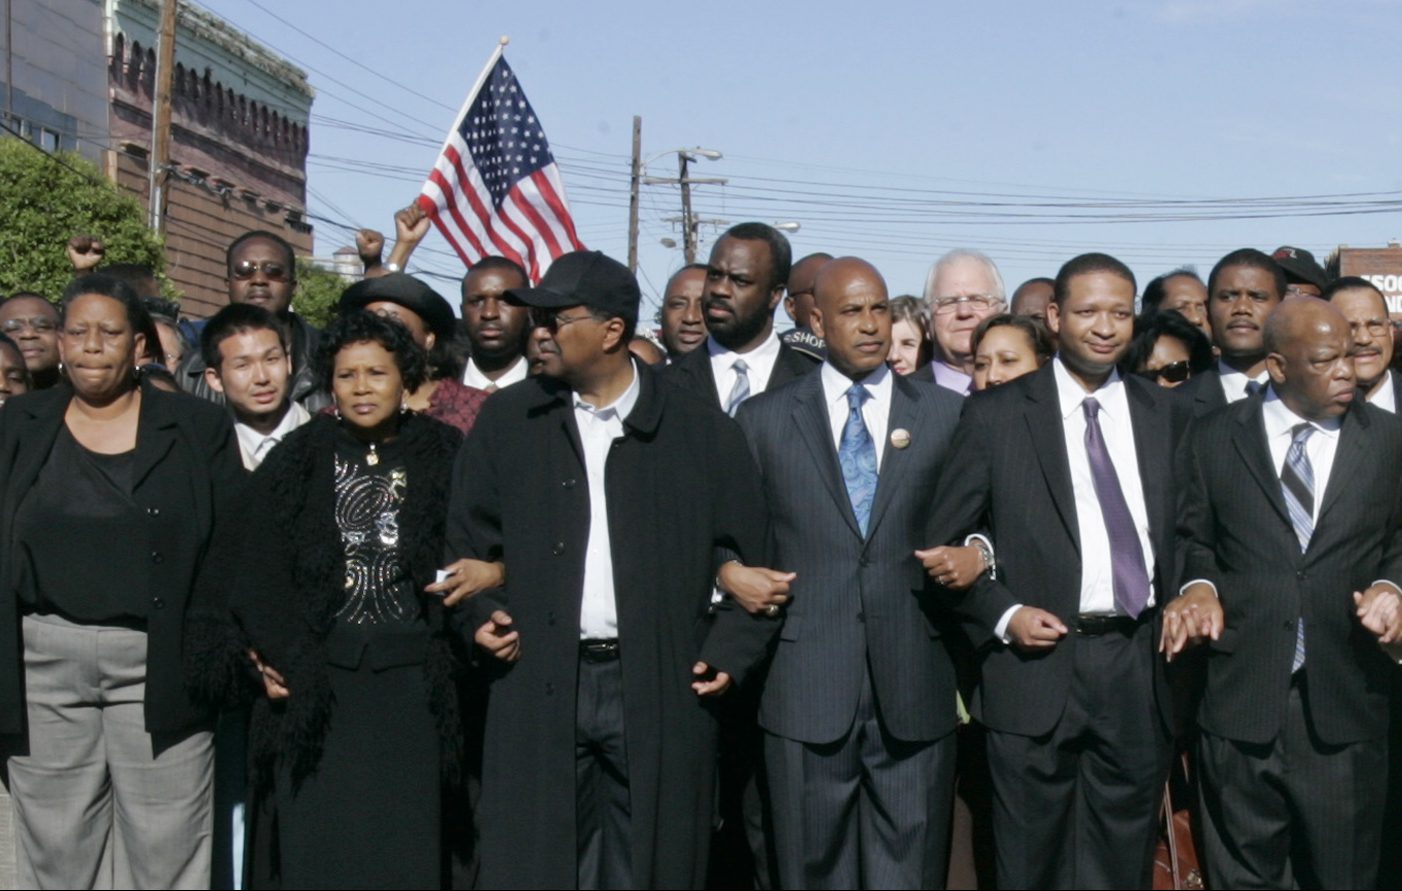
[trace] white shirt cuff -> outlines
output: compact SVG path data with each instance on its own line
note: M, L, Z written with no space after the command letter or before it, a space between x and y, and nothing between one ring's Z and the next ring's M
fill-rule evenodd
M1399 593L1399 595L1402 595L1402 586L1400 586L1396 583L1390 580L1384 579L1374 580L1372 584L1373 586L1380 585L1387 585L1391 587Z
M1214 583L1205 579L1196 579L1184 584L1179 590L1178 595L1182 596L1188 588L1194 585L1200 584L1208 586L1211 590L1214 597L1219 597L1218 593Z
M996 552L991 541L986 536L976 533L966 536L963 543L965 547L973 546L976 541L982 543L988 550L990 557L989 564L986 569L990 578L997 579L996 564Z
M1011 640L1007 633L1007 629L1012 617L1018 610L1022 608L1023 604L1016 604L1006 610L997 623L994 628L994 635L1005 645L1010 644Z

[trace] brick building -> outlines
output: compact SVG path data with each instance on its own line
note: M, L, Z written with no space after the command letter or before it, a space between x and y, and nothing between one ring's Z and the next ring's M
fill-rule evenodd
M189 317L205 318L225 303L224 250L235 235L254 228L281 233L303 257L312 253L313 232L305 217L309 114L314 95L305 72L212 15L182 3L178 13L172 97L172 128L166 196L166 274L185 295L181 308ZM107 156L107 174L121 187L147 202L158 5L154 0L106 0L110 143L113 149Z

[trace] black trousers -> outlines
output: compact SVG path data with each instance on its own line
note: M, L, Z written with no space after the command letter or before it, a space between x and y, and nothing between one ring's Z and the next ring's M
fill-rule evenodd
M579 664L576 715L576 792L577 876L579 889L619 889L632 887L632 843L628 764L624 727L623 676L620 660L598 662L582 658Z
M1056 727L1045 736L1031 737L989 730L987 736L989 769L993 783L993 827L999 888L1149 888L1162 789L1170 757L1170 739L1159 715L1153 692L1153 623L1145 622L1131 634L1115 632L1092 636L1074 632L1057 645L1073 649L1074 670L1065 711Z
M1251 745L1203 733L1199 749L1199 772L1204 822L1204 860L1212 888L1373 888L1379 861L1382 819L1387 786L1387 741L1385 737L1337 746L1325 745L1314 731L1304 684L1291 684L1284 728L1272 744Z

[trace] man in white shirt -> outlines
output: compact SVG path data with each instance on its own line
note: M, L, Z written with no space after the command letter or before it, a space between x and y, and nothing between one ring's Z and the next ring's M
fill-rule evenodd
M954 249L942 256L931 266L923 295L931 314L931 334L935 349L931 369L935 383L965 396L971 391L973 359L971 342L973 333L982 320L1003 310L1006 300L1003 280L994 262L981 252L969 249Z
M511 305L504 296L507 289L524 287L529 283L526 273L517 263L505 257L489 256L477 262L463 278L461 312L463 326L469 343L470 353L465 363L462 381L465 385L492 392L523 380L528 376L528 364L524 356L528 327L527 310L523 307Z
M743 223L731 228L716 241L709 258L703 301L709 335L704 349L697 349L678 360L668 371L681 386L718 405L732 417L745 400L802 376L818 366L817 360L782 343L773 327L773 313L783 297L791 265L791 248L784 234L763 223Z
M983 576L956 601L982 649L981 677L971 712L986 727L999 887L1145 887L1149 884L1160 794L1168 763L1172 701L1155 651L1154 624L1163 595L1175 582L1173 452L1190 418L1174 393L1115 370L1133 336L1135 277L1122 262L1103 254L1085 254L1066 263L1057 275L1047 321L1058 337L1059 355L1044 368L973 398L962 415L945 472L933 498L929 543L957 543L970 532L986 528L997 550L997 577Z
M223 395L235 421L235 429L245 470L254 471L278 443L310 418L307 409L289 399L289 384L292 368L286 330L271 313L255 305L235 303L225 307L207 322L201 333L201 345L205 366L205 381L212 390Z
M1311 296L1284 300L1265 327L1271 385L1263 400L1244 400L1198 422L1180 453L1182 494L1178 541L1184 588L1165 610L1161 646L1171 659L1189 642L1208 642L1206 682L1197 722L1202 734L1198 759L1208 880L1212 887L1375 887L1386 781L1389 680L1396 669L1380 648L1402 637L1402 484L1393 457L1402 452L1402 421L1358 399L1348 321L1331 305Z
M1218 367L1194 376L1181 390L1193 399L1193 414L1200 416L1228 404L1262 392L1267 384L1266 355L1263 334L1266 321L1284 297L1287 285L1284 272L1271 257L1256 249L1244 248L1228 253L1215 265L1208 278L1208 311L1214 344L1220 353Z
M1385 298L1377 287L1362 277L1350 276L1337 279L1326 286L1321 296L1339 310L1349 324L1352 338L1356 382L1359 389L1369 404L1394 414L1398 411L1397 375L1390 370L1394 353L1393 328Z

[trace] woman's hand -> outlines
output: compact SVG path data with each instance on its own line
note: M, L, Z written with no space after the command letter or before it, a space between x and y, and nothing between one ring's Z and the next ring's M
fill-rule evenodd
M262 677L266 694L270 700L284 700L290 697L290 693L283 677L275 670L263 663L257 651L250 648L248 655Z
M505 584L505 571L503 562L488 562L465 558L456 561L440 572L441 580L425 587L425 591L434 594L445 594L444 605L451 608L466 598L477 594L484 590L500 587Z

